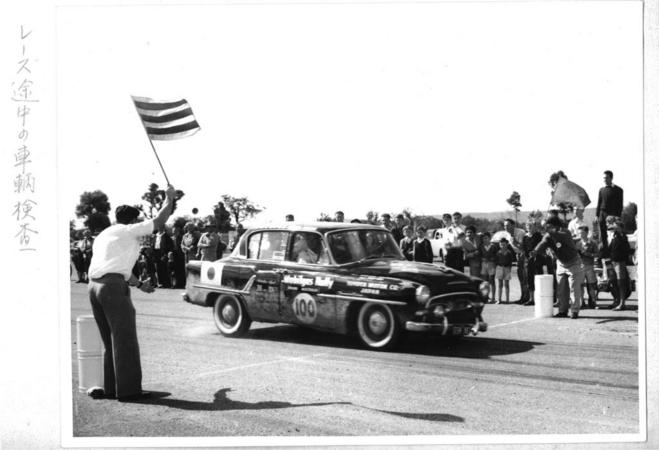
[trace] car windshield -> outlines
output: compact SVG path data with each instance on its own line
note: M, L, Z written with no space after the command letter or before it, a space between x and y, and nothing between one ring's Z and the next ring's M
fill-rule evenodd
M331 253L338 264L343 264L361 261L367 259L387 258L396 259L405 259L390 232L386 230L362 229L358 230L349 230L334 232L327 235Z

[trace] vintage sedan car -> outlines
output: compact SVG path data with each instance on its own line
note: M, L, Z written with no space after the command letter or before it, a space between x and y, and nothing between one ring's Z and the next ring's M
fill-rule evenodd
M450 269L443 265L406 261L388 229L372 225L325 222L304 224L288 222L284 225L250 229L243 234L230 256L216 261L190 261L187 266L187 280L184 301L213 308L214 321L221 334L232 337L243 335L249 328L252 321L288 323L343 334L354 334L365 347L372 349L388 349L393 347L404 332L426 332L453 336L474 335L488 329L481 315L490 290L488 282Z

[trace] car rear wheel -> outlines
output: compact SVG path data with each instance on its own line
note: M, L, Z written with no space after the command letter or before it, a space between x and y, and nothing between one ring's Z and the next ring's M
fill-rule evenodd
M238 298L232 295L221 295L214 304L213 315L215 323L222 335L230 337L238 337L244 335L248 330L251 324L251 320L246 312L242 303Z
M371 303L365 303L360 307L357 319L357 334L362 344L369 349L380 350L387 350L393 348L396 344L401 334L400 327L391 308L387 304Z

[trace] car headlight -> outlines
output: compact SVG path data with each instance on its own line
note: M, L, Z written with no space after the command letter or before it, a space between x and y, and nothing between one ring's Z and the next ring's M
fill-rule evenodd
M490 285L488 282L484 281L479 285L479 290L482 296L483 297L487 298L489 296L490 290Z
M416 299L418 303L425 304L430 297L430 290L427 286L422 285L418 287L417 288L415 294L416 295Z

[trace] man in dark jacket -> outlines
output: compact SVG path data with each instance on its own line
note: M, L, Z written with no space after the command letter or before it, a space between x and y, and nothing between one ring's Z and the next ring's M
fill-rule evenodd
M623 189L612 183L613 173L609 170L604 171L604 178L605 186L599 190L598 201L596 209L596 216L598 221L601 241L604 248L608 245L606 218L608 216L613 216L620 217L623 209Z
M569 299L561 293L558 297L558 306L559 310L555 317L568 317L568 309L570 310L569 317L573 319L577 319L581 305L582 291L582 285L584 276L583 265L575 243L570 233L567 229L563 229L561 221L558 217L550 217L546 223L546 232L541 241L530 254L530 257L534 258L539 254L543 254L547 248L551 248L556 255L557 259L556 263L557 265L556 275L559 280L563 276L567 276L569 285Z

